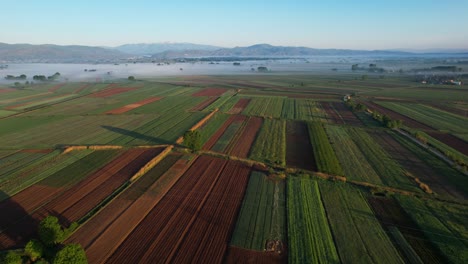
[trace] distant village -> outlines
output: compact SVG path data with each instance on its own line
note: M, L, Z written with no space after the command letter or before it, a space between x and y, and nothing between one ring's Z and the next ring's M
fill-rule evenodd
M423 76L419 76L417 80L419 82L422 84L433 84L452 85L456 85L460 86L463 85L463 82L454 76L452 75L425 75Z

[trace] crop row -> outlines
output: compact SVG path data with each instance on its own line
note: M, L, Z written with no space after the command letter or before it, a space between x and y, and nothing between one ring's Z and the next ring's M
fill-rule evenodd
M380 178L362 152L347 132L347 128L340 126L330 126L332 125L326 127L326 131L330 138L334 150L343 170L345 176L351 180L362 181L380 185L382 182Z
M286 151L286 122L283 120L269 119L265 119L257 138L253 146L250 158L257 160L280 165L286 165L285 159Z
M426 124L432 127L442 130L448 130L452 132L459 133L468 133L468 119L452 113L447 112L424 105L420 104L411 104L388 102L379 102L379 104L385 107L405 115L416 120Z
M247 115L260 116L272 117L277 118L281 117L282 106L284 98L278 97L267 97L263 98L259 97L254 97L247 106L244 110L243 113Z
M309 133L310 138L313 149L317 167L318 170L325 173L337 175L344 175L343 171L334 151L331 145L322 123L312 122L308 123Z
M285 242L285 198L284 181L275 181L267 178L265 174L260 172L255 171L251 173L247 189L238 218L236 226L231 241L231 245L261 251L267 250L267 244L274 241Z
M289 263L339 263L339 258L328 222L324 207L321 200L319 188L317 182L308 178L301 178L289 177L287 183L287 211L288 215Z
M343 184L338 184L324 181L320 181L319 184L323 202L325 207L339 255L342 263L404 263L400 257L397 250L373 213L362 194L359 190L349 185Z
M419 191L407 176L404 175L404 172L400 165L393 159L386 152L365 130L356 128L349 128L348 132L351 137L372 166L375 172L379 175L381 180L385 185L414 191ZM372 133L379 133L377 130Z
M468 246L466 242L468 239L468 233L465 227L466 223L468 209L466 205L448 204L432 200L425 201L412 197L397 196L398 200L401 205L427 237L442 253L451 263L467 263L468 259Z

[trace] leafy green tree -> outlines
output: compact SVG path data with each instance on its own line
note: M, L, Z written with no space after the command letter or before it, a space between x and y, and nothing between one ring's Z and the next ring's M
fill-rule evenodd
M128 80L133 81L135 81L135 77L134 76L130 76L129 75Z
M54 264L67 264L71 263L78 264L84 264L88 263L84 249L78 244L69 244L65 246L64 246L55 256L52 262Z
M22 260L20 255L13 251L9 251L9 252L5 254L1 259L0 257L0 263L9 264L22 264Z
M57 217L52 216L48 216L42 220L39 225L39 231L38 229L39 236L41 240L45 245L49 246L57 244L63 241L64 237L64 232L61 227L57 218Z
M202 148L201 135L199 131L195 130L191 131L191 129L184 134L184 143L186 146L194 151L197 151L201 149Z
M33 239L26 244L25 249L25 254L28 255L33 262L42 257L42 256L44 252L44 246L39 240Z

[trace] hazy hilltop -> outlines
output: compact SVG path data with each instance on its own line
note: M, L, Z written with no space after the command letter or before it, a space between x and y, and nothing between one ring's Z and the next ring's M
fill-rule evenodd
M132 58L133 59L144 56L151 56L155 59L191 58L210 57L243 57L274 58L291 57L306 58L316 56L393 56L400 57L417 55L422 53L417 53L395 50L362 50L340 49L318 49L305 47L275 46L267 44L259 44L245 47L223 48L207 45L201 45L189 43L164 43L142 44L128 44L115 47L99 47L72 45L68 46L64 46L48 44L41 45L21 44L10 44L0 43L0 62L60 62L64 63L105 62L115 62Z
M130 54L141 55L150 55L170 51L180 51L193 50L208 51L212 51L220 49L221 47L214 46L210 45L205 45L189 43L175 43L165 42L163 43L148 43L130 44L126 44L112 48L119 51Z

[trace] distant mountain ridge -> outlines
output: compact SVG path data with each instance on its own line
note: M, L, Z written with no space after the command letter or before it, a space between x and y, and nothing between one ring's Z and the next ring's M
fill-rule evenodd
M267 44L258 44L245 47L223 48L207 45L203 45L188 43L163 43L141 44L127 44L112 48L74 45L64 46L49 44L40 45L24 44L12 44L0 43L0 63L11 62L47 62L51 63L55 62L68 63L94 63L115 62L130 59L140 58L144 55L148 55L155 59L193 58L208 57L228 57L232 58L239 57L271 58L292 57L335 56L413 56L422 54L396 50L361 50L339 49L318 49L305 47L275 46ZM452 56L455 53L445 53Z
M188 43L175 43L166 42L162 43L148 43L130 44L126 44L112 48L119 51L130 54L141 55L151 55L168 51L180 51L191 50L212 51L217 50L221 48L216 46Z
M23 62L96 62L119 59L128 57L128 55L118 51L104 48L76 45L64 46L49 44L38 45L26 44L12 44L0 43L0 62L4 61Z

